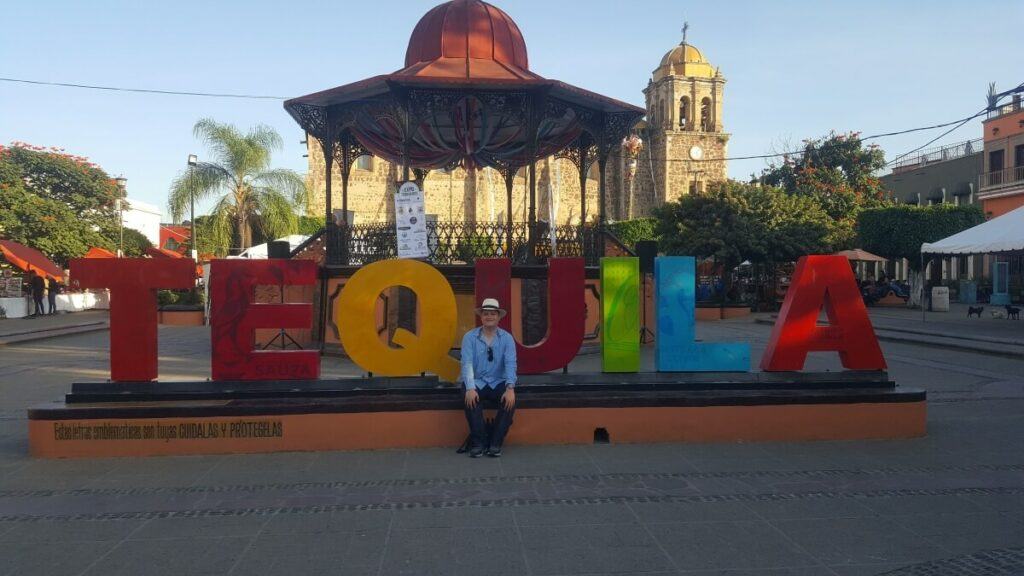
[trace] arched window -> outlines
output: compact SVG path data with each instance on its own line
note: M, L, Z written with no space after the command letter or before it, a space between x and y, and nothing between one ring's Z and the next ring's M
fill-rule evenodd
M686 130L690 123L690 98L684 95L680 100L679 111L679 128L682 130Z
M710 98L706 97L701 100L701 129L706 132L710 132L713 131L714 123L712 107Z

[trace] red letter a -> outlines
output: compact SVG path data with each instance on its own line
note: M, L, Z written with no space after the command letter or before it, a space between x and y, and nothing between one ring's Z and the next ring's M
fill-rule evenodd
M808 351L839 351L842 367L853 370L883 370L887 367L848 260L842 256L813 255L802 257L797 263L790 287L760 364L763 371L798 371L803 368ZM823 305L829 321L829 326L818 326L817 321Z
M156 293L158 289L186 289L194 287L195 262L191 259L73 259L70 264L70 276L81 288L110 289L110 351L111 381L152 381L158 376L157 347L157 300Z
M585 283L584 260L579 258L551 258L549 262L548 295L548 332L544 339L536 345L525 346L516 341L518 372L522 374L537 374L559 369L569 364L578 352L583 341L585 329L585 306L584 297ZM511 265L509 259L500 258L496 259L477 259L475 270L475 295L478 306L485 298L497 298L506 309L510 309L511 299ZM511 332L511 319L507 315L501 321L501 328Z

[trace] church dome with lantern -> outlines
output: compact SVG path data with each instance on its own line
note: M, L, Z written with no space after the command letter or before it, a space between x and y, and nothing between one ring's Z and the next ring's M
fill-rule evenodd
M700 50L694 46L683 42L667 52L653 73L653 80L657 81L669 76L679 76L705 78L714 78L717 72L713 66L708 62Z

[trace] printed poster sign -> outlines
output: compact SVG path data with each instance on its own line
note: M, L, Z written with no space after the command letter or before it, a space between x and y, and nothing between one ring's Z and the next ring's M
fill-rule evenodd
M428 240L423 192L415 182L409 181L401 184L395 195L397 254L399 258L428 258L430 254Z
M12 277L0 278L0 297L19 298L23 296L22 289L23 280L21 276L10 276Z

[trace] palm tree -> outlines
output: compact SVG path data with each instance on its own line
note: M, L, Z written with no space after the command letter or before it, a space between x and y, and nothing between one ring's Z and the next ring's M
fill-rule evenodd
M201 119L194 125L194 136L204 141L214 161L198 163L191 174L187 171L177 175L171 186L168 203L172 217L177 221L188 212L193 192L197 201L223 193L216 203L204 228L207 234L204 243L212 247L218 255L225 255L231 246L244 249L252 246L253 230L259 230L264 238L275 238L295 232L297 224L296 208L304 210L310 203L309 192L302 177L290 169L270 169L271 152L282 148L282 140L276 131L266 125L257 125L244 136L232 125L219 123L211 119Z

